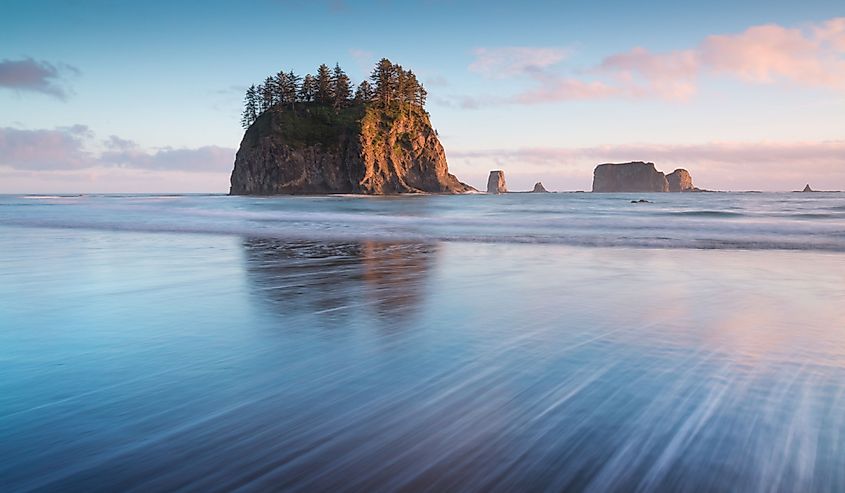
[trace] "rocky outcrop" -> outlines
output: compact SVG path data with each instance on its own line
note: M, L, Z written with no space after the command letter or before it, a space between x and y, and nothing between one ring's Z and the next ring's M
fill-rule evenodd
M666 177L663 172L657 171L654 163L639 162L619 163L611 163L601 164L595 167L592 192L669 192L669 185Z
M691 176L687 170L683 169L677 169L666 176L670 192L694 192L703 191L694 186Z
M265 112L247 129L237 153L231 179L231 195L242 195L357 193L365 194L430 193L461 193L474 190L449 173L444 151L425 111L415 108L383 110L361 104L338 110L313 103L298 103L296 108L274 108Z
M807 184L806 185L802 191L803 192L814 192L814 190L809 186L811 185Z
M534 193L548 193L548 192L545 188L541 182L536 182L531 192Z
M667 175L657 170L653 163L638 161L639 162L599 164L594 171L593 192L707 192L694 186L691 175L687 170L679 168Z
M504 175L504 171L500 170L494 170L490 172L487 184L487 193L492 194L498 194L507 193L507 188Z

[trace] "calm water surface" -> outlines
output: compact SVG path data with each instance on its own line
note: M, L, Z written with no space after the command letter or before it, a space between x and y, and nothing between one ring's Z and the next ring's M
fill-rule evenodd
M361 198L96 197L0 197L0 491L267 491L519 490L633 491L845 491L845 198L839 194L725 194L652 196L558 194L550 196ZM644 196L655 204L629 204Z

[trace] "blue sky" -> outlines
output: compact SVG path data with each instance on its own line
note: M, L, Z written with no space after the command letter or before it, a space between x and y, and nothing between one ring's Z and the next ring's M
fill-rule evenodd
M227 191L229 173L242 132L239 121L243 88L282 68L305 74L321 63L339 62L357 83L382 55L415 71L426 84L431 96L428 109L444 143L452 171L473 185L482 186L489 169L504 168L511 188L528 188L539 179L552 189L589 189L592 168L601 161L653 160L661 170L688 167L699 186L723 189L792 189L811 181L823 188L845 188L845 125L845 9L837 2L617 2L347 1L167 2L91 1L5 1L0 31L0 192Z

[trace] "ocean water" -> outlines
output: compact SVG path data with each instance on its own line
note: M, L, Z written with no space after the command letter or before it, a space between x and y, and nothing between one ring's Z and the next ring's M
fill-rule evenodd
M123 196L0 196L0 491L669 491L845 491L845 194L712 194L511 194L504 196L329 197Z

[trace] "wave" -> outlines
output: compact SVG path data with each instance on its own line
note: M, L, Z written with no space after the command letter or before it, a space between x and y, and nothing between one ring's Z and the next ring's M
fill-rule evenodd
M612 231L566 230L557 232L495 232L486 234L481 232L417 231L398 229L382 229L378 228L356 229L343 228L331 229L307 227L288 227L279 225L260 227L247 223L186 223L180 224L74 220L76 221L42 219L38 220L0 220L0 225L38 228L100 230L120 232L231 235L251 237L305 241L371 241L401 243L456 242L508 244L543 244L594 247L628 247L674 249L796 250L814 251L845 252L845 233L825 235L793 236L761 235L757 236L741 235L728 231L715 231L709 236L668 235L652 233L635 236L627 235Z

